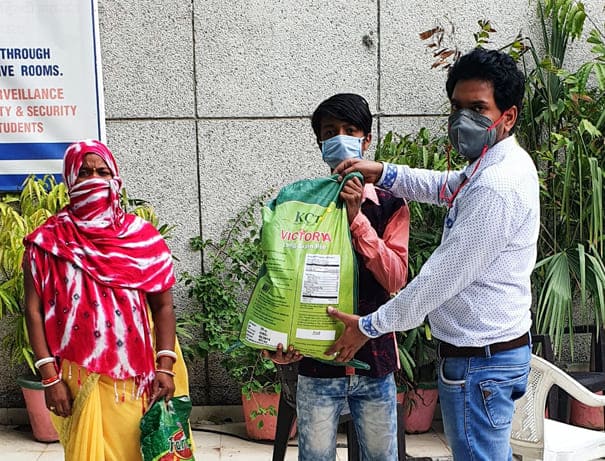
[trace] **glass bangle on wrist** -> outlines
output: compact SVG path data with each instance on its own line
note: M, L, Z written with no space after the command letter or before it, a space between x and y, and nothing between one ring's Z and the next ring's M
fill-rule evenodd
M177 359L177 355L174 351L163 349L165 350L161 350L156 353L156 362L159 358L164 357L170 357L175 363Z
M61 382L62 378L60 373L58 374L53 376L49 378L43 379L41 381L41 386L45 388L50 387Z
M156 373L163 373L168 375L174 378L176 375L176 373L171 370L163 369L158 368L157 370L156 368Z
M47 356L49 357L45 357L38 360L34 363L34 367L39 370L41 366L45 365L49 363L55 363L55 358L51 356Z

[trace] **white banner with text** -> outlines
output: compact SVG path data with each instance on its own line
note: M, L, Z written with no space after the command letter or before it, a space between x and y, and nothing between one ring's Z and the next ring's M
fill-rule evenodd
M97 0L0 0L0 191L18 191L26 177L32 174L39 176L50 174L60 179L63 155L67 146L74 141L89 138L105 141L105 120L98 27Z

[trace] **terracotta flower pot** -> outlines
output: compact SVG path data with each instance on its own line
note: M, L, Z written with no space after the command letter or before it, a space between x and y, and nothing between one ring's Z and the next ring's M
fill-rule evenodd
M50 413L46 406L44 390L39 380L31 379L24 377L20 377L16 379L21 388L23 393L29 420L34 437L37 441L46 443L59 441L59 437L51 421Z
M435 388L417 388L403 393L398 393L397 398L398 402L403 404L405 411L405 432L411 434L428 432L431 427L438 399L438 390Z
M275 440L277 421L277 413L279 405L279 394L275 393L259 393L253 392L249 399L242 395L242 407L248 436L252 439L257 440ZM296 433L296 424L294 423L290 436L291 439Z
M602 431L604 430L604 407L590 407L572 398L570 400L570 423L576 426ZM603 395L603 391L598 391L596 394Z

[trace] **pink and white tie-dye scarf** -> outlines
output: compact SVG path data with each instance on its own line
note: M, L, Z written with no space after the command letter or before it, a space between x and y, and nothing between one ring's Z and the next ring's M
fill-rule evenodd
M140 378L140 391L151 382L154 370L154 357L145 294L167 291L175 282L171 254L163 238L151 224L131 214L124 213L120 205L120 193L122 184L113 155L103 143L91 140L74 143L65 151L63 176L70 195L70 204L47 221L24 239L26 250L24 264L30 264L36 289L42 301L45 315L45 328L48 345L53 354L76 363L93 372L106 374L117 379ZM98 154L106 163L114 176L111 180L91 179L75 184L84 156L90 153Z

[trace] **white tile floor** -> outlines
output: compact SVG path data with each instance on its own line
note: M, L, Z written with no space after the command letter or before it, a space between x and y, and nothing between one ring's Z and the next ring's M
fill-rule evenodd
M194 430L193 435L196 445L196 459L206 461L267 461L272 459L272 443L252 442L236 436L221 434L215 432L224 430L219 426L206 428L214 432L203 430ZM17 461L58 461L63 460L63 451L59 443L41 443L34 440L31 433L20 426L0 426L0 458L4 460ZM433 431L425 434L406 436L406 451L409 456L437 460L446 460L451 459L449 450L443 439L443 434ZM286 461L295 461L297 457L297 446L289 446L286 453ZM347 457L346 448L338 448L337 461L345 461ZM229 431L233 433L241 433L241 428L234 427L239 423L234 423ZM339 434L339 446L345 446L346 440L345 435Z

